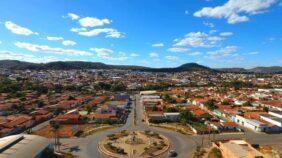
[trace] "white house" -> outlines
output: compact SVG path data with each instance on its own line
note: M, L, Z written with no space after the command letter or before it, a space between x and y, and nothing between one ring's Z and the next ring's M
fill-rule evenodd
M268 126L266 124L254 119L249 119L242 117L244 116L236 115L234 119L234 121L238 124L253 130L258 132L262 132L266 130Z
M236 100L234 103L234 105L241 106L245 103L247 102L245 101Z
M269 111L269 114L273 116L275 116L279 118L282 118L282 111Z
M273 116L269 114L261 114L260 117L261 119L270 123L277 126L282 128L282 118L281 118L274 116Z

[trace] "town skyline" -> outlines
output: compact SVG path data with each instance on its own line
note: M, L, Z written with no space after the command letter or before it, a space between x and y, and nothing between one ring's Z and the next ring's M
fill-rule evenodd
M82 3L77 1L62 1L58 2L48 1L40 2L32 0L27 3L22 4L20 8L15 6L20 0L0 1L0 42L0 60L18 60L36 63L45 63L55 61L82 61L99 62L116 65L136 65L156 68L165 67L175 67L187 63L196 63L213 68L231 68L235 67L246 68L251 68L259 66L282 66L281 48L282 34L280 29L281 23L278 19L282 12L281 0L263 0L247 1L236 1L232 0L226 1L179 1L175 2L163 1L126 2L121 0L117 1L86 1Z

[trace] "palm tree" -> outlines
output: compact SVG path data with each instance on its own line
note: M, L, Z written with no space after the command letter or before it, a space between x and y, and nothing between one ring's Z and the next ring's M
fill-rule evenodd
M60 145L59 140L59 138L58 131L61 126L58 122L51 122L50 124L52 129L53 129L55 136L54 135L55 141L55 151L56 149L60 150L59 145Z

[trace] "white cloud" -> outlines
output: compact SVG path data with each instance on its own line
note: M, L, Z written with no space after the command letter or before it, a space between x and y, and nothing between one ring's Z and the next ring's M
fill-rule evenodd
M51 36L47 36L46 39L50 41L59 41L65 39L62 37L57 37Z
M212 23L208 22L203 22L204 25L211 28L214 28L216 26Z
M13 52L9 51L0 51L0 60L17 60L29 62L38 63L44 63L56 61L59 61L59 59L51 56L43 56L37 57L33 55L23 54Z
M153 46L151 47L164 47L164 44L162 43L156 43L151 45Z
M179 58L175 56L166 56L165 58L170 62L178 60Z
M81 27L77 28L71 28L70 31L73 32L78 33L79 35L91 37L92 36L97 36L100 34L104 33L106 38L121 38L125 36L122 33L115 29L111 28L100 28L90 29L91 27L104 26L104 25L112 23L112 21L106 18L102 19L101 19L94 17L83 17L85 18L80 18L78 21ZM91 30L88 30L89 29Z
M138 57L140 55L136 53L131 53L130 56L133 57Z
M2 41L0 41L0 44L2 44Z
M157 53L153 52L148 55L152 58L158 58L159 56Z
M81 18L79 21L80 25L83 27L91 27L102 26L106 24L110 24L111 22L110 20L105 18L106 19L99 19L95 17L84 17L86 18Z
M249 21L249 17L248 16L264 12L264 11L276 2L276 0L230 0L224 4L220 6L212 7L205 7L198 11L194 13L194 16L199 17L203 17L222 18L227 19L228 24L233 24L241 22Z
M80 28L71 28L71 30L69 31L77 33L80 32L87 31L87 28L82 27Z
M60 54L73 55L87 56L91 56L92 54L86 51L77 50L69 49L58 48L52 47L45 45L40 45L28 43L22 42L16 42L15 45L20 48L21 48L34 52L44 52L56 54Z
M231 32L223 32L219 34L221 35L220 36L226 37L231 36L234 34Z
M62 42L63 45L68 46L72 46L78 44L74 41L68 40L66 40Z
M124 37L123 34L115 29L111 28L98 28L100 29L95 29L88 31L82 31L78 32L79 35L91 37L92 36L96 36L100 34L104 33L107 35L104 37L111 38L120 38Z
M28 36L33 34L38 35L38 33L34 32L29 29L18 25L10 21L6 21L5 23L5 27L13 33L16 34Z
M249 55L256 55L260 53L255 51L254 52L250 52Z
M91 51L95 51L97 55L97 57L107 60L114 61L124 61L128 59L129 57L126 56L126 53L122 52L118 52L117 55L118 56L114 56L111 54L115 52L114 51L110 49L104 48L90 48Z
M113 50L105 48L90 48L91 51L95 51L98 57L105 58L109 57L110 54L113 53Z
M213 47L221 41L225 39L224 38L217 36L209 34L207 34L203 32L191 32L186 35L185 36L185 37L181 39L175 40L176 44L175 42L174 46L184 46L201 47Z
M212 58L215 58L227 56L232 56L230 55L235 56L236 56L238 55L233 53L237 52L237 46L227 46L225 47L215 51L211 51L207 52L208 56Z
M210 30L209 33L212 34L216 33L218 31L214 29L212 30Z
M73 20L78 20L80 17L76 14L72 13L68 13L68 17L69 17Z
M166 51L173 52L186 52L190 49L177 47L173 47L171 48L170 48Z
M200 52L193 52L188 54L191 56L198 56L203 54Z

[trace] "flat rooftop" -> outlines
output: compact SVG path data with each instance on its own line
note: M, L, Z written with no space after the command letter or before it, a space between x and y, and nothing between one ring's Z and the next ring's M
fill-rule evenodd
M0 138L0 158L32 158L34 157L48 146L52 142L48 139L43 137L32 135L11 135L13 136L9 136L2 138Z

